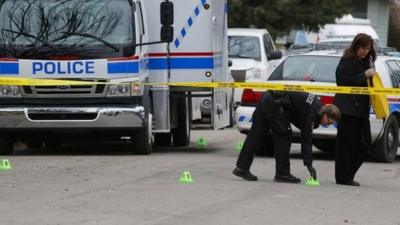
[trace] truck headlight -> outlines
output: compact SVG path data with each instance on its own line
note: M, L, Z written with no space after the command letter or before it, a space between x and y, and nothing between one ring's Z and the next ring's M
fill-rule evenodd
M0 85L0 97L21 97L21 93L18 86L4 85Z
M114 84L109 85L107 95L109 97L125 97L142 95L142 91L143 89L139 82L130 82L126 83Z
M139 84L141 83L137 81L138 82L131 82L131 96L138 96L143 95L143 85Z

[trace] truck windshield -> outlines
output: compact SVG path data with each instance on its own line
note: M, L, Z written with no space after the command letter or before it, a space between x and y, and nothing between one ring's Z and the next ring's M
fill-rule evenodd
M128 0L31 0L1 0L0 5L0 57L27 59L51 59L64 56L73 57L77 59L90 59L128 56L134 54L135 36L134 30L133 7Z
M260 43L259 38L255 37L247 36L229 36L228 39L228 44L229 58L244 58L253 59L257 61L261 61L261 56Z

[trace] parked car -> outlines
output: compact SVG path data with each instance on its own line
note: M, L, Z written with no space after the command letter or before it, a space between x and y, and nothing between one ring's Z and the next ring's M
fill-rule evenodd
M269 76L268 81L289 84L325 85L332 86L336 86L335 71L339 61L342 55L342 51L332 50L327 50L323 51L315 51L287 56ZM370 116L372 138L373 142L370 148L371 155L376 161L393 162L396 158L397 152L397 148L399 144L400 100L400 96L387 96L391 113L390 117L385 120L376 118L372 108ZM237 109L235 115L236 124L238 129L241 133L247 133L251 126L251 120L255 105L262 93L258 92L246 88L243 92L241 105ZM393 87L396 88L400 87L400 58L379 55L375 63L376 69L380 75L384 86L389 88ZM330 126L321 126L313 131L313 139L315 147L322 151L331 152L335 150L336 128L335 124ZM334 94L317 94L323 104L332 104L334 99ZM300 131L292 125L294 136L294 141L298 141ZM265 152L259 152L259 154L272 154L272 148L265 148ZM269 136L266 140L267 145L272 145L272 140Z
M228 29L228 57L232 62L232 66L230 67L233 77L236 82L241 82L261 80L266 80L267 76L274 67L279 63L279 59L282 57L282 53L276 50L273 40L266 29L235 28ZM241 89L235 89L234 99L235 105L239 105L242 91Z
M398 51L392 50L394 51L390 51L386 52L386 56L387 55L395 57L400 58L400 52Z

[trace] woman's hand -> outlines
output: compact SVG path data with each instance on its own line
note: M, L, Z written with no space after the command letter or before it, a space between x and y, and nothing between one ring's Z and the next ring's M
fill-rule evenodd
M367 78L371 78L372 77L376 74L376 70L372 68L369 69L365 71L365 75Z

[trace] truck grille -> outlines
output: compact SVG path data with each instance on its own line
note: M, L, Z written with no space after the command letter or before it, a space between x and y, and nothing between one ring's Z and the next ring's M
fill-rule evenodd
M98 113L46 113L48 114L40 113L29 113L28 115L29 119L38 121L41 120L48 120L46 121L53 120L94 120L98 117Z
M154 130L161 131L169 131L170 129L170 125L169 121L170 121L169 99L169 88L167 87L161 87L157 88L152 88L153 96L153 119L154 125L153 123Z
M24 96L28 97L39 98L56 98L87 97L94 97L105 96L105 84L96 84L92 85L65 85L43 86L23 86ZM106 80L84 79L69 79L67 80L83 81L102 82L106 82Z

